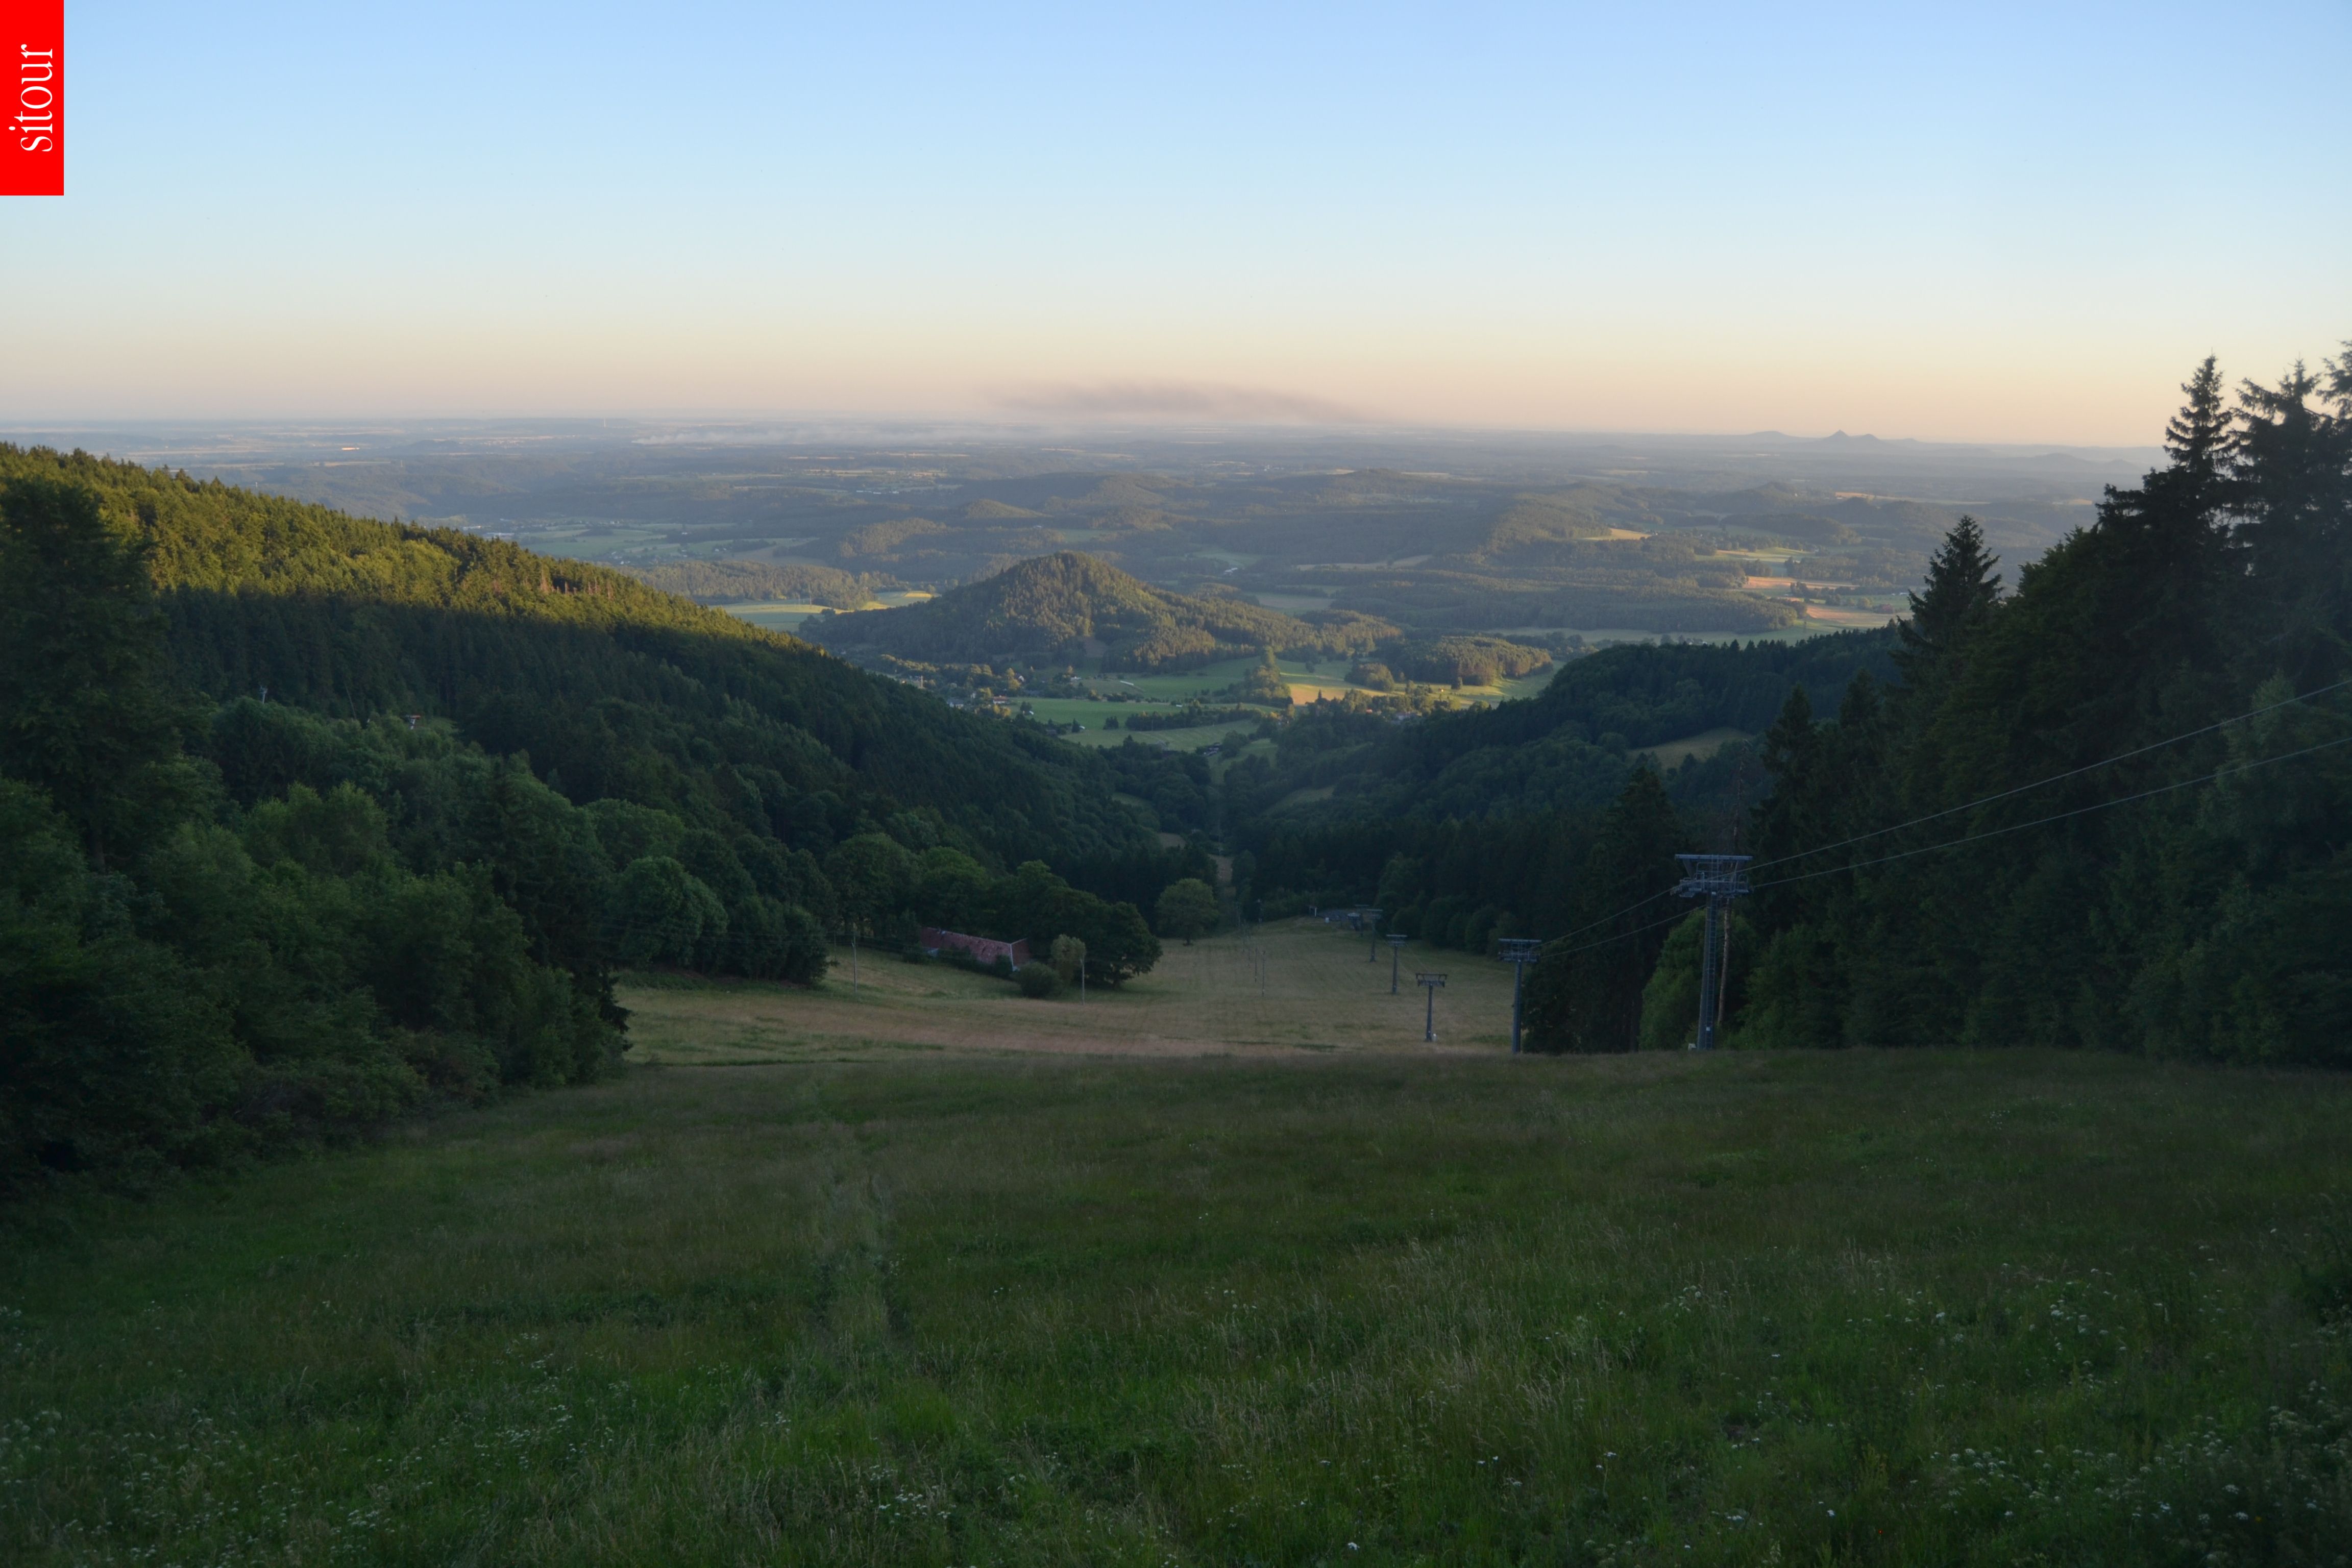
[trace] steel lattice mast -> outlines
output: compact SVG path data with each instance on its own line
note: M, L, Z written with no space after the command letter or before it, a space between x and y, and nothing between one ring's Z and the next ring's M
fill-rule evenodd
M1700 980L1698 1032L1694 1049L1708 1050L1714 1047L1722 1013L1725 970L1723 948L1728 934L1727 910L1730 900L1748 893L1744 868L1753 858L1746 855L1678 854L1675 858L1684 864L1685 877L1673 890L1680 897L1706 899Z

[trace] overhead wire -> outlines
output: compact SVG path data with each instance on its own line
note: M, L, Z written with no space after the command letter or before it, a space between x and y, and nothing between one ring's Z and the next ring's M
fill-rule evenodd
M1862 843L1992 804L2187 741L2351 687L2352 679L2347 679L2240 714L2059 773L1886 826L1831 843L1808 848L1752 864L1745 869L1748 873ZM1612 923L1672 893L1674 889L1668 887L1609 915L1562 933L1552 941L1561 941ZM1803 878L1782 878L1758 886L1777 886ZM1880 861L1865 861L1858 865L1876 864ZM1849 866L1836 869L1853 869L1858 867ZM1953 843L1970 841L1963 838ZM1633 876L1622 880L1633 880ZM2053 817L2042 820L2059 820Z
M1932 845L1919 847L1836 867L1799 873L1751 885L1750 891L1852 871L2002 836L2174 792L2182 789L2215 782L2224 777L2347 745L2352 743L2352 735L2347 735L2294 751L2245 763L2228 764L2202 775L2155 787L2025 822L1970 834ZM1561 952L1554 956L1566 957L1604 946L1675 923L1685 917L1685 911L1677 911L1675 915ZM1673 891L1668 889L1553 940L1557 942L1623 918ZM2315 696L2336 688L2326 688L2306 696ZM1788 857L1769 864L1780 864L1798 857Z
M1677 910L1665 919L1652 921L1643 926L1553 954L1549 954L1549 943L1545 945L1549 956L1564 957L1593 950L1679 922L1695 911Z
M2352 743L2351 734L2296 750L2247 763L2226 765L2203 775L2155 787L2025 822L1985 830L1933 845L1920 847L1838 867L1795 874L1751 885L1751 891L1862 868L2010 834L2219 780L2223 777Z
M1611 923L1674 892L1672 887L1659 890L1631 905L1593 921L1562 933L1550 941L1560 941ZM1634 879L1630 877L1623 880Z
M2352 686L2351 678L2252 710L2058 773L1959 805L1828 844L1793 852L1747 867L1748 873L1864 842L2015 796L2271 713Z

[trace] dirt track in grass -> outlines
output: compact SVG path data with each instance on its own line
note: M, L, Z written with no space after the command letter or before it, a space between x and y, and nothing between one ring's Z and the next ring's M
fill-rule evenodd
M848 951L837 950L832 976L821 989L720 982L624 987L621 999L631 1010L632 1061L682 1066L877 1057L924 1050L1107 1055L1186 1056L1389 1051L1490 1055L1507 1052L1512 971L1495 959L1409 944L1401 956L1399 994L1391 995L1391 957L1384 942L1371 963L1367 942L1302 919L1170 947L1154 971L1119 988L1090 987L1087 999L1024 1000L1005 982L938 963L910 964L887 954L862 953L854 987ZM1419 971L1443 972L1448 978L1437 999L1437 1045L1423 1043L1425 997L1414 979Z

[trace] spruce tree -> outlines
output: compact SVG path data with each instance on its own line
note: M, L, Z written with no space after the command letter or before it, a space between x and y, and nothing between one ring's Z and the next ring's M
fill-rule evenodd
M1960 647L1989 621L2001 586L1997 558L1990 553L1977 520L1964 513L1932 556L1924 592L1908 595L1910 616L1899 629L1903 646L1894 656L1907 682L1916 689L1927 685L1948 665Z
M2274 389L2242 383L2239 435L2232 450L2241 486L2239 538L2245 547L2271 655L2300 688L2314 685L2352 665L2352 344L2345 361L2331 364L2323 378L2298 362Z
M2183 668L2211 671L2221 664L2227 630L2219 608L2228 577L2231 515L2249 496L2235 469L2241 426L2227 405L2216 361L2209 356L2182 388L2188 402L2166 426L2164 444L2173 460L2132 490L2110 488L2075 569L2087 570L2093 591L2084 602L2076 630L2094 680L2117 703L2143 707Z
M2189 401L2167 425L2163 444L2173 458L2173 470L2201 490L2210 489L2223 475L2232 444L2233 418L2226 405L2216 358L2209 355L2181 389Z

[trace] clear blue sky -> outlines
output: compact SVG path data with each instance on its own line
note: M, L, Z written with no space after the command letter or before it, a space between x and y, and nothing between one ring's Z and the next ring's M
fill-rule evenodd
M68 196L0 202L0 267L11 318L0 418L566 412L921 413L1153 408L1601 428L1852 430L1935 437L2145 442L2196 357L2265 376L2352 335L2352 5L1366 6L255 5L68 5Z

